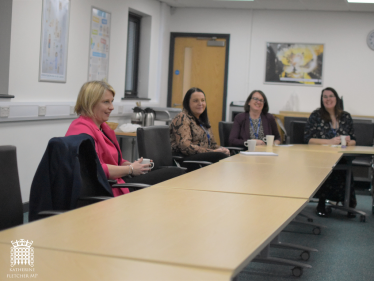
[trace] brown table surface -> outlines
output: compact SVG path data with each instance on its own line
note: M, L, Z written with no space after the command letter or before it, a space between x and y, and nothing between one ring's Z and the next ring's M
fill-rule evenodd
M137 135L137 133L135 132L127 132L129 133L119 131L115 131L115 134L119 136L127 136L136 137Z
M288 146L286 145L275 146L269 149L265 146L256 146L256 151L272 151L276 153L281 150L302 151L322 152L326 153L330 153L359 154L374 154L374 147L366 146L347 146L345 149L340 146L324 145L318 145L296 144Z
M343 154L341 153L328 153L313 151L289 149L289 147L275 147L271 150L262 149L262 150L278 154L278 156L251 156L240 154L235 155L220 161L223 162L240 162L256 164L286 165L291 166L299 165L321 167L325 167L332 168L339 161ZM261 148L256 150L261 151Z
M32 240L34 247L74 252L116 258L124 258L142 261L160 263L177 266L188 266L208 270L217 270L230 271L233 277L258 254L307 204L307 199L286 198L266 196L258 196L229 193L196 191L152 187L125 195L59 215L0 232L0 242L6 243L19 239Z
M56 250L45 249L33 246L34 250L34 264L33 271L10 271L19 268L31 269L30 265L16 265L12 268L10 265L10 249L12 246L10 242L6 244L0 243L0 280L11 280L15 279L30 280L43 280L47 281L56 280L80 280L163 280L213 280L230 280L231 272L222 270L212 270L183 266L177 266L159 263L153 263L135 260L87 254ZM25 278L19 278L22 273ZM30 277L33 273L34 278Z
M319 187L331 173L332 169L327 167L318 167L288 164L276 165L257 163L235 162L226 162L220 161L220 162L164 182L154 185L154 187L165 187L179 189L198 190L222 192L268 196L273 196L310 199L315 193ZM274 158L277 156L268 156Z

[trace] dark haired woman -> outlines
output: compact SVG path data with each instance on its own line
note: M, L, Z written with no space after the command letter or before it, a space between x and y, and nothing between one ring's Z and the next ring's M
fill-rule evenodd
M347 112L343 111L341 105L341 101L337 93L333 88L328 87L322 90L320 102L320 108L312 112L307 121L304 133L304 142L310 144L322 144L339 145L341 141L340 136L345 135L347 145L351 146L356 144L351 115ZM319 216L326 217L325 200L328 199L334 201L344 202L346 173L344 170L335 170L332 173L319 190L316 195L319 199L319 203L317 207L317 213ZM351 185L350 207L356 207L356 202L353 185ZM345 163L344 158L338 163ZM353 216L352 214L348 213L348 216Z
M225 157L229 156L229 150L218 146L212 133L210 124L208 118L205 94L200 88L192 88L187 91L183 101L183 110L173 120L170 125L170 140L173 153L185 156L184 160L196 160L213 162L217 162Z
M244 147L244 142L250 139L256 139L256 145L263 145L265 144L262 139L267 135L274 135L274 144L280 144L281 138L274 117L268 113L269 108L266 96L262 91L254 90L248 97L245 103L244 108L245 112L235 116L234 123L229 138L229 145Z

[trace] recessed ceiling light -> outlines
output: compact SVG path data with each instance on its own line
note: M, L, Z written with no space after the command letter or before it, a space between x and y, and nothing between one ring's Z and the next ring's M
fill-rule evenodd
M348 3L374 3L374 0L347 0Z

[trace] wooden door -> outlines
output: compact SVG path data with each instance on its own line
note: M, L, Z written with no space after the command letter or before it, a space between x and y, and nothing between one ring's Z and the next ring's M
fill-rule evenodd
M225 82L226 44L226 39L216 39L216 41L225 41L224 47L210 46L207 43L209 39L201 39L190 37L176 37L174 45L173 72L172 77L172 88L171 107L183 108L182 104L185 93L192 87L197 87L203 90L206 96L208 112L208 117L211 124L213 133L216 140L219 144L218 122L223 120L223 114Z

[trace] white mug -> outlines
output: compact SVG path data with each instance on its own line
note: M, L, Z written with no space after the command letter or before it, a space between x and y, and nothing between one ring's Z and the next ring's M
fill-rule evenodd
M267 136L263 138L263 141L267 144L268 148L269 146L273 146L274 140L274 135L265 135Z
M142 162L139 163L144 164L149 164L147 165L151 164L151 167L150 165L149 170L153 169L154 167L154 162L151 162L151 159L143 158ZM138 160L140 160L139 158ZM146 171L145 173L147 173Z
M341 146L346 146L347 145L346 140L347 135L346 137L346 135L342 135L340 136L341 140Z
M255 151L256 144L256 140L254 140L248 139L248 140L244 142L244 144L247 148L248 146L248 151L251 152Z

